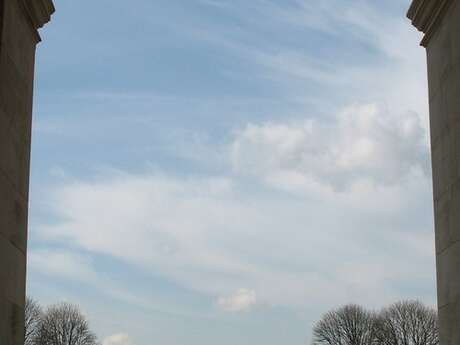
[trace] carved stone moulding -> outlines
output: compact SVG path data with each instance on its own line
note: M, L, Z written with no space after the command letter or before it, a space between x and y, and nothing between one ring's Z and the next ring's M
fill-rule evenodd
M55 12L55 8L53 4L52 0L16 0L19 1L23 8L33 29L36 31L37 41L40 41L40 37L37 30L43 26L50 21L51 15Z
M428 45L429 41L435 32L448 8L453 2L459 0L414 0L411 5L406 16L412 21L412 23L417 29L425 34L423 39L421 45L425 47Z

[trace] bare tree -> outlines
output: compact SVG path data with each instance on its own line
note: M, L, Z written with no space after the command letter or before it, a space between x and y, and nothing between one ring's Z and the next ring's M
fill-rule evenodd
M378 318L377 325L377 337L379 345L439 345L437 310L425 306L421 303L417 301L406 301L396 303L382 310Z
M94 333L90 330L88 322L77 306L65 303L50 306L45 312L41 320L39 331L36 341L36 345L97 345L97 339Z
M25 307L25 345L34 345L39 330L42 313L42 309L40 305L34 299L27 297Z
M332 311L324 315L322 319L316 324L313 330L313 345L371 345L375 344L375 314L366 310L359 306L355 305L348 305Z

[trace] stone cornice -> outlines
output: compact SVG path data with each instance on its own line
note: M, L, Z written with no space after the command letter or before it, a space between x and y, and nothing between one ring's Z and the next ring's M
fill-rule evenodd
M426 47L430 39L436 30L442 19L449 5L457 0L413 0L413 1L406 16L411 20L413 25L420 31L424 33L425 35L421 43L422 46Z
M31 25L36 32L37 40L40 41L40 37L37 30L43 26L50 21L51 15L55 12L55 8L53 4L52 0L18 0L21 4Z
M36 29L40 28L50 21L51 17L55 10L52 0L23 0L25 3L29 13L32 21Z

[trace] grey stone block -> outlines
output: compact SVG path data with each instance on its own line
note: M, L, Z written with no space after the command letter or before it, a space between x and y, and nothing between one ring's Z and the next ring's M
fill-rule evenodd
M0 108L0 154L2 158L0 161L0 171L14 186L24 198L27 198L28 192L28 174L30 158L30 144L22 139L22 136L15 131L13 123L4 113Z
M439 316L441 345L460 344L460 0L414 0L407 15L419 30L426 34L421 44L427 48L430 106L430 117L432 152L433 184L435 215L436 254Z
M435 203L435 210L436 246L436 253L440 253L444 251L451 244L450 225L451 219L452 197L452 193L446 193L438 199Z
M451 35L452 57L452 62L457 68L460 64L460 40L458 34L460 31L460 22L458 19L460 16L460 4L458 1L454 1L451 8L449 9L449 13L451 17L448 21L449 29L450 33L451 32L455 34Z
M26 199L23 198L14 188L8 179L0 173L0 195L2 196L0 199L0 235L2 235L14 245L18 249L25 254L27 245L27 212L28 212Z
M0 296L20 306L24 306L25 294L25 288L26 258L25 253L22 252L5 237L1 236L0 239L0 261L3 265L0 265L0 280L2 283L0 289Z
M24 323L23 308L7 300L0 298L0 320L3 322L0 322L0 345L24 345Z
M5 15L4 28L5 32L15 32L15 35L5 35L2 46L4 47L4 52L8 55L15 66L19 76L27 85L29 89L28 92L30 93L33 87L35 52L35 48L39 38L35 30L31 30L31 25L27 16L21 6L19 1L6 1L4 11Z
M444 95L440 92L432 96L429 104L431 113L438 114L438 116L430 116L430 122L431 142L433 148L437 146L442 134L446 130L447 126L447 118L446 114L445 109L446 104Z
M40 40L37 29L45 24L54 10L51 0L0 0L0 345L24 345L24 316L26 265L28 196L29 182L30 150L35 49L36 45Z
M438 268L437 273L438 281L444 282L438 286L438 303L439 307L443 307L449 304L454 303L460 300L460 242L457 241L452 243L445 249L437 255L437 260Z
M459 320L460 314L460 303L452 303L439 308L439 316L440 338L440 345L456 345L460 344L460 324Z

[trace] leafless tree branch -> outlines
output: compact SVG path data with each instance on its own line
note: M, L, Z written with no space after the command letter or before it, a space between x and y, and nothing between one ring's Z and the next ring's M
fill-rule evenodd
M406 301L396 303L382 310L377 321L377 337L379 345L439 345L437 312L432 308L427 307L417 301Z
M38 334L39 329L42 316L43 312L41 306L33 299L28 297L26 300L25 309L25 345L35 345L35 340Z
M361 307L356 305L348 305L332 311L324 315L322 319L316 324L313 330L313 345L375 345L375 322L376 318L374 313L367 311Z
M97 339L95 335L90 329L88 322L77 306L65 303L61 303L50 307L46 310L41 319L40 325L35 345L97 345Z

